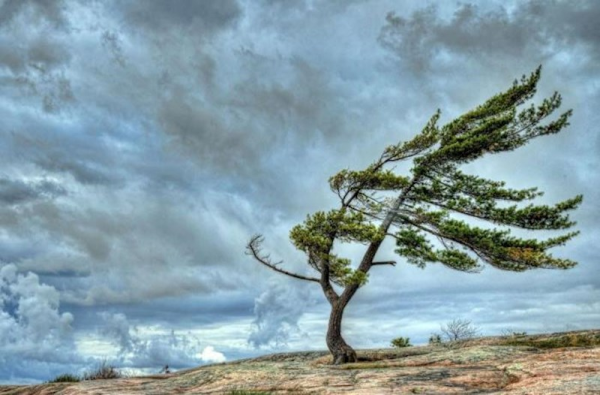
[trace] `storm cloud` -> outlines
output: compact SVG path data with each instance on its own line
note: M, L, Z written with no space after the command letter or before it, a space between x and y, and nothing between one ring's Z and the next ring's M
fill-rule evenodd
M450 18L441 17L438 7L432 5L418 10L406 17L390 12L386 18L387 24L382 28L379 40L384 47L392 51L416 71L426 72L434 62L446 65L473 60L491 65L500 58L522 59L527 62L536 61L547 63L565 53L578 53L584 62L596 61L600 48L600 34L594 26L600 12L593 1L572 2L560 1L530 1L517 3L512 7L495 7L489 10L469 3L458 6Z

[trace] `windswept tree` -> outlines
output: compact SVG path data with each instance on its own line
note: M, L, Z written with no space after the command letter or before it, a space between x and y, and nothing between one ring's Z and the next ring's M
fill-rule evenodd
M359 288L365 285L372 268L382 265L395 265L395 261L379 261L375 259L385 237L394 238L396 245L395 252L408 262L423 268L429 263L440 263L452 269L467 272L478 272L484 262L499 269L518 272L538 268L568 269L576 265L574 261L553 257L547 250L564 244L579 232L564 232L559 236L542 239L517 237L511 233L511 227L535 231L568 229L574 225L566 212L577 208L583 196L577 196L554 205L523 204L543 195L537 188L511 189L503 182L464 173L460 167L486 155L515 150L538 137L557 133L569 124L570 110L548 119L560 107L561 97L557 92L537 105L525 105L535 94L541 67L529 76L515 82L510 89L493 97L478 107L441 127L437 123L441 112L436 112L420 133L410 140L387 147L376 161L362 171L343 170L329 179L330 188L340 199L340 208L308 215L306 220L292 229L290 235L293 244L307 255L307 263L318 275L313 276L294 273L281 267L281 262L274 262L261 251L262 236L254 236L247 245L247 253L269 268L297 279L318 283L331 306L326 342L336 364L357 361L356 352L346 343L341 333L343 312ZM337 242L360 243L366 245L363 257L355 262L337 254L334 247ZM399 161L412 160L413 166L407 175L396 174L391 167ZM496 226L480 227L482 221Z

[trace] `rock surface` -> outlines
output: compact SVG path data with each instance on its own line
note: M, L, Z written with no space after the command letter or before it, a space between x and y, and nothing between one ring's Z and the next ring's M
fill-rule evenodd
M84 394L88 395L111 394L232 394L293 394L483 394L600 394L600 330L530 336L511 336L500 338L483 338L452 346L433 346L413 347L397 350L369 350L359 352L359 362L340 366L329 365L330 359L327 353L317 352L278 354L247 360L202 367L170 374L119 379L24 386L0 387L0 395L17 394Z

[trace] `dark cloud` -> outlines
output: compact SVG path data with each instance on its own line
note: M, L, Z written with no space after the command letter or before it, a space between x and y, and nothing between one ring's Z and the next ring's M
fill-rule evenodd
M337 97L320 71L303 61L296 59L280 60L263 58L251 52L243 51L237 55L247 64L247 71L250 75L238 81L226 92L203 99L186 90L174 89L161 106L158 119L163 131L173 138L176 149L182 150L203 165L211 164L216 170L235 171L246 177L260 171L272 173L269 161L274 151L286 149L286 144L305 144L321 139L326 143L336 142L342 144L340 134L358 132L353 127L344 130L347 121L338 116L336 109L341 109L342 99ZM280 78L273 76L272 72L278 73Z
M105 49L110 52L115 62L117 62L120 66L124 67L126 66L126 62L124 57L122 45L120 37L116 32L109 31L105 31L101 36L102 44Z
M44 153L49 156L38 158L35 163L40 167L51 173L66 173L71 175L78 183L93 185L114 183L119 181L113 169L113 164L105 163L100 164L87 160L79 160L75 158L66 156L64 151L56 155ZM52 107L52 102L47 104Z
M218 267L237 265L242 255L244 239L230 239L224 244L211 247L209 241L219 233L219 217L176 205L169 208L158 203L152 209L145 203L132 208L133 202L121 202L119 206L113 205L110 211L92 207L73 209L63 204L45 203L32 204L18 209L21 216L14 224L4 224L5 228L10 227L15 234L24 237L32 237L32 230L37 229L38 237L49 250L29 258L15 260L23 268L37 268L38 272L53 273L63 271L87 272L92 277L78 280L86 288L67 293L68 301L89 304L121 303L191 293L208 292L219 287L231 288L235 282L219 273ZM127 274L123 273L123 262L128 262ZM234 248L227 248L226 244L231 244Z
M22 98L37 97L40 108L49 113L56 113L74 101L74 97L69 77L66 69L71 60L71 54L68 47L68 38L70 31L67 15L65 15L66 5L63 1L53 1L33 0L19 1L7 0L0 4L0 78L3 82L4 93L17 94Z
M156 33L167 33L172 28L190 29L190 33L194 34L211 33L224 28L235 22L241 16L241 9L236 0L227 0L216 2L200 2L192 0L186 0L174 2L167 0L155 0L143 2L133 1L115 3L115 7L122 12L129 26L136 25Z
M49 24L53 27L63 27L67 22L64 12L66 7L64 1L60 0L55 1L41 0L4 0L0 5L0 27L5 27L11 23L15 23L18 18L23 17L27 22L31 21L36 23L45 22Z
M29 68L30 73L38 72L42 74L55 70L70 60L70 54L64 46L64 43L51 37L35 36L31 38L22 36L28 42L26 46L20 45L15 45L14 38L3 34L0 43L0 65L6 67L15 75L25 75Z
M0 178L0 202L7 204L16 204L34 200L40 197L46 197L51 198L66 194L65 190L61 185L47 180L36 182L26 182L19 180L15 180L4 178Z
M561 53L573 53L583 57L583 61L595 61L600 53L600 34L595 27L595 22L600 16L600 8L595 1L570 2L564 1L529 1L520 3L512 10L502 7L496 7L491 10L485 10L473 4L461 4L450 18L443 18L435 5L415 11L409 18L390 12L386 18L387 22L381 31L379 39L383 46L391 51L416 72L423 72L429 69L433 63L447 64L448 62L467 61L474 58L490 65L498 63L499 59L518 58L540 63L551 61Z

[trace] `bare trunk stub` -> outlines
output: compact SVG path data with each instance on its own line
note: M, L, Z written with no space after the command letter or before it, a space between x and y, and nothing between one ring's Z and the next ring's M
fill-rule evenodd
M357 355L353 348L346 343L341 334L341 325L343 313L345 306L336 303L332 305L326 340L328 348L333 357L333 363L336 365L353 362L357 362Z

